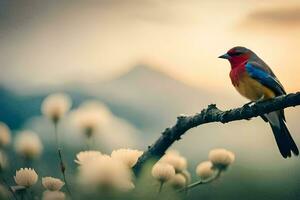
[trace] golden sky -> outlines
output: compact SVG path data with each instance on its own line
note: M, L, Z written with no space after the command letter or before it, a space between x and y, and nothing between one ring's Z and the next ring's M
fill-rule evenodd
M230 68L228 63L216 58L232 47L238 45L245 46L253 50L270 65L289 92L300 90L298 75L300 71L300 59L299 55L300 37L300 4L298 0L247 0L243 1L235 0L222 1L218 0L205 1L195 0L118 0L83 1L38 1L33 0L24 2L12 1L1 1L0 10L0 62L1 66L0 83L17 89L55 86L70 82L88 83L112 78L133 67L136 63L145 62L189 84L204 88L214 88L218 90L232 90L228 76Z

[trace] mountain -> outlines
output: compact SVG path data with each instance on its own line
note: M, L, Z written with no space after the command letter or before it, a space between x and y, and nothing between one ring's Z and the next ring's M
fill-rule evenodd
M217 98L216 94L212 92L189 86L152 67L144 64L140 64L133 68L128 72L113 80L101 84L89 85L88 90L86 90L90 95L94 95L109 105L113 112L120 116L125 118L140 128L146 131L159 131L166 127L171 125L179 114L186 113L192 114L203 108L208 104L214 102L213 100Z
M10 128L15 130L21 128L27 120L33 117L41 115L40 107L43 100L49 93L46 91L42 93L31 95L21 95L12 91L11 91L6 88L0 86L0 120L6 123ZM76 92L70 94L73 102L73 106L77 106L84 100L89 98L89 96Z
M107 104L114 114L129 121L140 129L148 133L153 133L159 131L172 124L178 115L184 113L191 114L196 112L203 108L208 104L212 103L221 97L214 92L203 90L189 86L150 66L143 64L139 64L120 76L110 81L91 84L85 86L75 85L69 85L60 91L67 92L72 98L74 108L87 99L97 99ZM43 99L50 93L46 90L37 94L29 95L19 95L0 86L0 120L5 122L14 129L21 128L25 121L31 117L40 115L40 106Z
M39 113L39 106L38 106L41 102L43 98L43 96L37 96L31 97L33 96L27 97L18 95L11 91L3 87L0 87L0 121L2 121L6 123L10 127L14 129L16 129L20 128L25 121L29 118Z

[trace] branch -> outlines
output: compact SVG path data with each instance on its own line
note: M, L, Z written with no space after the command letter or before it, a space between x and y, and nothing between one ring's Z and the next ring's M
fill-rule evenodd
M209 105L208 108L204 109L199 113L192 116L181 116L177 117L177 121L175 125L171 127L164 130L161 135L155 143L148 147L148 150L144 152L142 156L138 160L136 164L133 168L135 175L138 175L143 165L149 160L154 159L152 158L158 159L163 156L165 152L176 140L180 140L182 135L188 130L203 124L214 122L218 122L225 123L233 121L242 120L248 120L251 118L256 117L275 111L283 109L289 107L300 105L300 92L299 92L281 96L268 100L258 102L252 105L246 104L239 108L231 109L226 111L222 111L215 106L217 105L213 104Z

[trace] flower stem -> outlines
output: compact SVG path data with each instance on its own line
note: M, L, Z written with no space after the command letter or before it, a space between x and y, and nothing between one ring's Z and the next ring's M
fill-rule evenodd
M65 164L64 164L62 156L62 151L60 147L58 133L58 124L56 121L54 124L55 132L56 146L58 154L59 160L60 170L63 176L63 181L64 179L66 189L68 193L70 196L71 197L72 197L69 187L69 185L67 181L65 172L66 170Z
M6 180L2 175L1 178L3 183L8 189L12 194L13 198L17 200L17 197L15 193L9 185Z
M188 193L188 188L187 190L188 187L188 183L189 185L188 180L189 179L187 174L183 173L181 173L184 177L186 181L185 183L184 190L185 195L189 194Z
M91 148L91 139L88 137L86 140L86 144L88 152Z
M26 192L27 194L26 188L25 190L20 192L21 200L25 200L26 198Z
M209 182L212 182L220 177L222 171L221 170L217 170L217 171L214 176L206 180L200 180L193 183L182 189L178 190L178 192L183 192L183 191L187 192L188 190L193 188L199 185L211 183Z
M160 194L162 191L164 182L162 180L160 183L158 194Z
M28 157L24 157L24 165L27 167L32 167L32 160Z
M25 196L22 192L21 194L20 197L21 195L21 200L25 200Z

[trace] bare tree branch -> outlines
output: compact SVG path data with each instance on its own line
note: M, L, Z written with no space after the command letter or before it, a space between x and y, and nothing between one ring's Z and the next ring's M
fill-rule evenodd
M175 125L171 127L166 129L162 132L160 137L150 146L149 146L147 151L141 156L136 164L133 168L134 173L137 175L142 167L148 160L153 159L158 159L163 156L165 152L176 140L180 140L182 135L188 130L203 124L214 122L218 122L225 123L244 119L248 120L254 117L257 117L273 111L280 110L289 107L300 105L300 92L292 93L287 95L281 96L265 101L258 102L252 105L246 104L239 108L231 109L226 111L222 111L217 108L215 104L210 104L207 108L196 114L192 116L181 116L177 117L177 121Z

